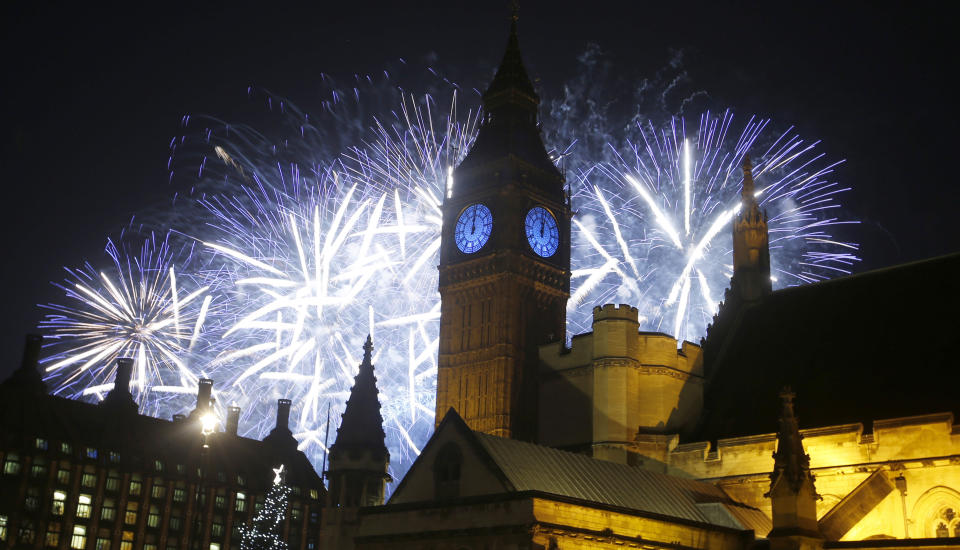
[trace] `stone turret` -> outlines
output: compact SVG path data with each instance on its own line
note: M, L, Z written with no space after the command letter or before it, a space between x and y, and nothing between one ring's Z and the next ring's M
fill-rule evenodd
M813 475L810 470L809 457L805 452L794 409L795 394L786 387L780 394L782 404L777 441L777 448L774 454L774 469L770 476L771 480L770 492L765 495L772 500L773 529L768 535L771 550L817 550L823 548L823 537L818 527L816 501L821 498L816 492Z

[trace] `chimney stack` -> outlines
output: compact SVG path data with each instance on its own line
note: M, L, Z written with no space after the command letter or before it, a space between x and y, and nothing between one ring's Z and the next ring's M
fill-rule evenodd
M275 427L264 440L275 448L284 452L296 450L297 443L288 426L291 403L290 399L279 399L277 403L277 414Z
M25 340L24 352L22 358L21 369L37 372L38 368L39 357L43 339L41 335L27 334Z
M113 389L107 394L101 403L101 405L113 407L134 413L138 412L138 407L131 394L129 388L133 365L133 359L129 358L118 358L117 363Z
M238 432L238 428L240 412L240 407L232 406L228 407L228 411L226 423L226 434L237 436Z
M114 384L114 391L118 391L124 393L129 393L129 386L131 378L133 365L133 358L117 358L117 367Z
M197 403L196 408L197 411L204 411L209 410L211 399L213 380L206 378L201 378L198 383Z
M25 339L25 345L20 368L16 370L10 378L9 382L16 386L18 391L26 391L32 393L46 393L46 388L43 382L41 373L38 369L39 357L43 339L40 335L28 334Z
M288 399L279 399L277 407L276 429L289 431L288 422L289 424L289 416L291 405L291 401Z

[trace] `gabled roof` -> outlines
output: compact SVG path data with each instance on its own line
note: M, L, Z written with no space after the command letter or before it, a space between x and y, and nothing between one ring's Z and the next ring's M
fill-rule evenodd
M430 472L432 464L421 464L432 459L431 447L437 439L448 439L445 432L456 431L456 440L478 452L491 473L502 480L507 493L536 493L578 501L587 506L592 504L650 515L736 529L755 529L757 533L766 533L770 522L761 511L737 503L719 488L709 483L649 471L636 467L610 462L517 440L507 439L470 430L455 410L450 409L429 442L391 498L390 503L407 500L403 496L405 485L414 477ZM462 470L461 477L477 474ZM491 486L490 492L503 490Z
M722 342L708 341L705 368L707 378L703 420L694 441L776 432L779 389L789 385L810 404L800 417L801 427L835 425L950 411L960 418L960 404L955 390L960 384L960 375L953 343L960 329L960 252L950 255L776 291L758 303L741 308Z

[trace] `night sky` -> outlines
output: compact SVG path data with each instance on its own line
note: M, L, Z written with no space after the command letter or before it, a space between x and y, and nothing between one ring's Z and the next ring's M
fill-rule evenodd
M315 2L312 7L199 2L182 8L166 2L149 9L128 6L106 9L82 3L4 2L0 19L3 58L2 163L5 251L1 278L5 296L0 334L0 379L19 364L23 335L34 330L42 314L35 304L62 299L50 282L63 280L63 266L103 260L102 245L136 214L169 201L177 187L167 181L168 142L180 132L180 116L199 113L242 122L251 110L246 88L252 84L285 95L309 111L315 107L322 72L342 77L381 70L401 57L412 67L432 65L482 84L500 61L507 33L507 1L382 3L358 2ZM556 96L559 84L575 77L576 59L591 43L598 45L626 83L657 71L682 51L683 67L693 87L708 91L711 102L795 124L800 134L819 137L830 158L846 158L837 179L855 189L843 199L847 216L863 221L849 236L862 244L860 270L886 266L959 250L955 88L948 86L957 69L957 40L946 2L877 7L872 3L585 2L523 1L519 34L528 70L538 79L544 100Z

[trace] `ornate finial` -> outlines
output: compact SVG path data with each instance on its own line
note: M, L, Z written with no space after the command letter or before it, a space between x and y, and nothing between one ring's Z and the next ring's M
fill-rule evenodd
M275 475L273 482L276 486L283 482L284 472L283 474L284 469L284 465L282 463L279 468L272 469Z
M510 4L511 12L511 20L515 23L519 20L519 0L512 0Z
M372 338L370 334L368 334L367 338L363 346L364 352L364 356L363 363L370 363L372 359L372 353L373 347Z
M779 394L780 397L784 403L785 406L789 406L792 412L793 402L794 398L795 400L796 394L792 390L790 386L784 386L784 387Z
M752 172L752 163L748 154L745 154L742 167L743 171L743 176L742 197L744 204L751 204L755 199L754 195L755 191L754 182Z

